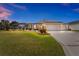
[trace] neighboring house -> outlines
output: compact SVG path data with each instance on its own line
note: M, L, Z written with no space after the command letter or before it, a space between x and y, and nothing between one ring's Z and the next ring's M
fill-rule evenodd
M79 21L74 21L69 23L71 30L79 30Z
M40 25L40 23L19 23L18 28L23 29L23 28L27 30L29 29L30 30L38 30Z
M22 30L26 29L26 23L19 23L18 28L19 29L24 29Z

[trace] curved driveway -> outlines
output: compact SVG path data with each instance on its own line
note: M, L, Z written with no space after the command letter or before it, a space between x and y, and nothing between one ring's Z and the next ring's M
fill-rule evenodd
M52 36L63 46L64 51L67 56L79 56L79 32L65 31L48 31L51 35Z

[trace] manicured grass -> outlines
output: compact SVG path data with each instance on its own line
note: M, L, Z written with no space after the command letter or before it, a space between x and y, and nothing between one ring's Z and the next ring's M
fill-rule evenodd
M55 56L57 55L58 56L62 55L60 56L64 55L63 49L62 48L59 44L59 43L56 42L54 38L53 38L49 35L41 35L37 33L33 32L21 31L0 31L0 55L5 56L3 55L8 56L6 55L11 56L47 56L45 55L49 56L47 55L52 56L56 55Z

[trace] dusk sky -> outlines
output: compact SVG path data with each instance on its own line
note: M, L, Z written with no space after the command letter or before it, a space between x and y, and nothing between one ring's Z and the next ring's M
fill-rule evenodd
M3 18L7 19L11 21L26 22L37 22L44 19L57 21L65 22L66 23L72 21L79 20L79 4L73 4L59 3L60 4L54 3L47 3L49 4L44 3L40 4L42 3L33 4L35 3L22 3L24 4L20 3L12 3L8 4L0 4L0 19L4 19Z

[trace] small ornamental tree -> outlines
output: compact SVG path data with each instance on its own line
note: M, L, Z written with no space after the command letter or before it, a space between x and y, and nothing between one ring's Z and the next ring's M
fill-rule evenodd
M46 26L44 26L42 25L39 30L40 33L43 34L47 34L46 30Z

